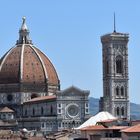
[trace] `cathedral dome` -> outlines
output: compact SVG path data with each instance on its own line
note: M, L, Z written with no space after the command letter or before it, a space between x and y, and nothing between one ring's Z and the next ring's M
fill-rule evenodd
M46 56L37 48L32 44L32 42L29 37L29 31L27 27L25 22L25 18L23 18L23 22L21 27L19 31L19 39L14 47L9 50L1 59L0 64L0 84L18 84L16 83L27 85L43 85L52 86L50 87L56 86L58 89L59 87L59 79L56 71L53 65L47 56ZM48 87L45 88L48 89Z

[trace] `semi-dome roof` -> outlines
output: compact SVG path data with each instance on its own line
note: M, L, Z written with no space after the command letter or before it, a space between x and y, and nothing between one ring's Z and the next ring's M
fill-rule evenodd
M1 59L0 64L0 84L12 84L17 83L36 84L48 84L53 86L54 85L58 86L59 84L59 79L56 71L53 65L47 56L46 56L38 49L32 44L32 42L29 37L29 31L25 22L25 18L23 18L23 22L21 27L19 31L19 39L18 39L16 44L15 47L11 48Z

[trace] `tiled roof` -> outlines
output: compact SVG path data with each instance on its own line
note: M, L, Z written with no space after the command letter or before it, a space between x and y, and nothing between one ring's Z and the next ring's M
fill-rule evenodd
M140 124L136 125L130 127L123 130L122 131L122 132L129 133L140 133Z
M48 100L56 99L56 96L52 95L53 96L43 96L31 99L31 100L24 102L24 104L29 103L41 101Z
M85 127L92 126L97 124L97 122L104 120L112 119L116 119L116 117L115 117L111 114L109 112L103 111L96 114L96 115L91 117L80 126L77 128L75 129L80 129Z
M112 126L107 128L110 130L121 130L129 127L127 126Z
M127 38L128 34L129 33L125 33L115 32L111 32L113 33L108 33L102 36L102 37L107 36L126 36Z
M10 113L8 112L13 113L15 112L11 109L7 107L5 107L1 109L0 112L0 113L4 112L3 113L5 112L8 113L6 112Z
M102 125L93 125L95 126L90 126L80 129L82 131L86 130L87 131L97 131L100 130L98 131L109 130L121 130L126 128L129 126L114 126L106 127Z
M108 129L102 125L92 125L94 126L90 126L79 129L82 131L87 130L85 131L90 130L94 131L99 130L103 130Z

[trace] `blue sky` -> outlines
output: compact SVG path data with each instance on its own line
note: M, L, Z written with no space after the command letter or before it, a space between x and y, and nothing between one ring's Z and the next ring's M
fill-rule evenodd
M4 0L0 2L0 57L9 49L13 46L18 38L18 31L21 25L22 20L21 20L23 16L26 16L27 21L27 25L30 30L30 36L34 44L41 50L50 58L56 69L58 73L61 83L61 89L74 85L82 89L88 89L92 93L89 95L98 98L102 95L102 51L100 39L100 36L107 33L113 32L113 13L116 12L116 28L118 32L130 33L129 50L129 88L130 98L132 102L140 103L140 72L139 54L140 50L140 1L138 0L133 1L123 0L54 0L26 0L22 1L16 0L8 1L10 0Z

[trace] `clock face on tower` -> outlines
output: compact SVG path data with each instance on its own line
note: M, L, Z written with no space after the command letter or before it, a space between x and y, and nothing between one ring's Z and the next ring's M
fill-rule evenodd
M67 113L69 117L73 118L78 116L79 114L79 108L77 104L69 104L67 107Z

